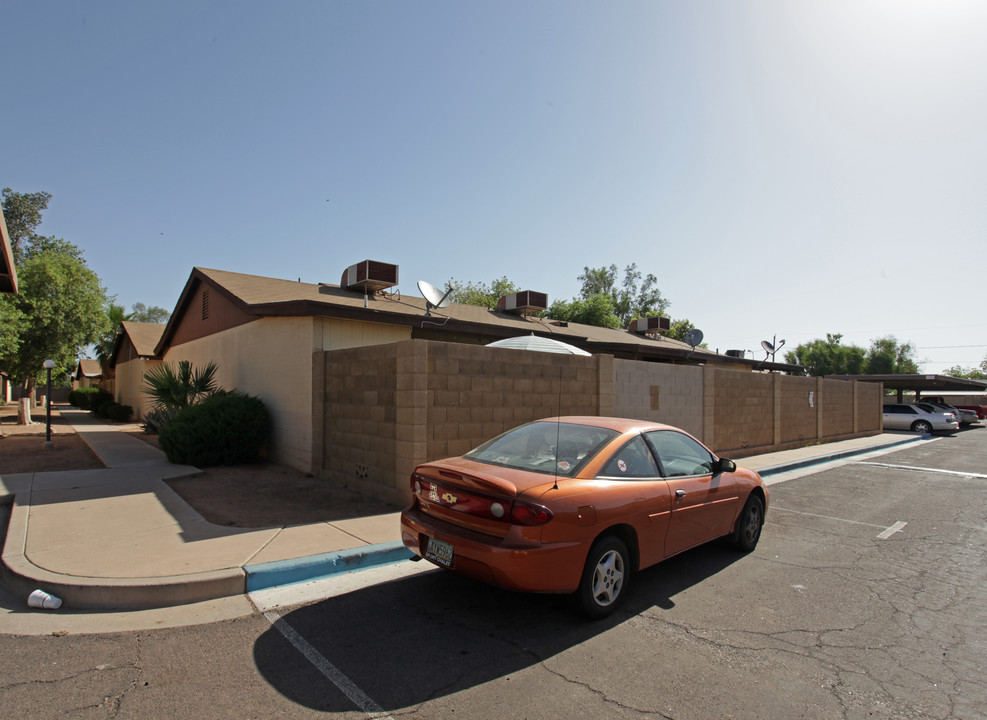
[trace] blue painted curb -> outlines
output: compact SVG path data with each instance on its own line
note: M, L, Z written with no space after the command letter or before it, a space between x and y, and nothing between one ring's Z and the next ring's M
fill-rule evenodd
M920 436L905 438L878 445L848 450L841 452L818 456L799 461L789 462L763 468L757 471L760 476L764 477L827 462L895 447L926 439L929 435L920 435ZM742 465L744 460L740 459L737 464Z
M323 578L375 566L395 563L412 558L412 554L401 541L385 543L311 556L254 565L245 567L247 592Z

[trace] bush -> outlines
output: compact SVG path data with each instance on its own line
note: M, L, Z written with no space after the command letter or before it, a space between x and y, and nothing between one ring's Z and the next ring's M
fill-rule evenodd
M130 421L133 414L133 408L128 405L124 405L114 402L102 404L98 413L100 416L112 421L125 423Z
M142 428L145 433L152 434L159 433L164 426L181 411L176 408L169 408L159 407L152 409L145 413L141 421Z
M232 465L258 461L260 453L267 443L270 425L268 412L261 399L237 392L215 394L201 402L183 409L159 430L159 443L171 463L203 466Z
M101 388L95 387L85 387L76 389L69 392L68 400L70 404L81 409L87 410L91 409L91 398L101 391Z
M88 401L89 410L95 414L102 417L106 417L102 411L103 407L111 403L115 402L113 395L109 392L101 388L96 388L96 392L91 394Z

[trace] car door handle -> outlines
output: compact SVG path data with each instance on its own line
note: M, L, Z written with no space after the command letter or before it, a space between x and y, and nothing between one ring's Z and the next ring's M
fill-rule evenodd
M686 491L681 489L679 489L675 491L676 499L680 499L686 496Z

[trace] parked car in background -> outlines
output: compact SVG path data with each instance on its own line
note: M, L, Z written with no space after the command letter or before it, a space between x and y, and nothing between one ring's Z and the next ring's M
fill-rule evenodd
M937 411L947 413L952 413L961 426L969 423L968 419L963 417L961 410L947 403L926 398L922 398L920 402L916 403L918 405L927 405L931 406Z
M446 569L513 591L572 594L578 608L593 619L610 614L626 594L632 573L716 538L728 538L741 552L753 551L759 539L769 496L759 475L711 452L693 437L674 427L638 420L600 417L561 417L537 421L512 429L460 457L431 462L417 467L411 477L412 503L401 515L402 542L416 555Z
M987 419L987 406L983 405L975 405L957 404L954 402L950 402L948 398L941 396L930 396L921 398L921 402L929 402L945 404L952 406L959 410L970 410L976 413L978 419Z
M923 403L915 404L884 404L883 409L883 429L908 430L916 432L927 433L938 431L954 431L959 429L959 423L953 413L946 413L931 405Z
M973 424L979 422L980 418L976 412L972 410L964 408L956 408L960 414L958 420L961 426L968 426Z

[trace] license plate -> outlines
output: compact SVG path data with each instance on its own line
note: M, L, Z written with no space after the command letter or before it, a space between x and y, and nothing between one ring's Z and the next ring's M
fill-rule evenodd
M454 547L450 544L430 538L428 538L426 547L425 558L434 562L442 567L451 568L453 564L454 552Z

